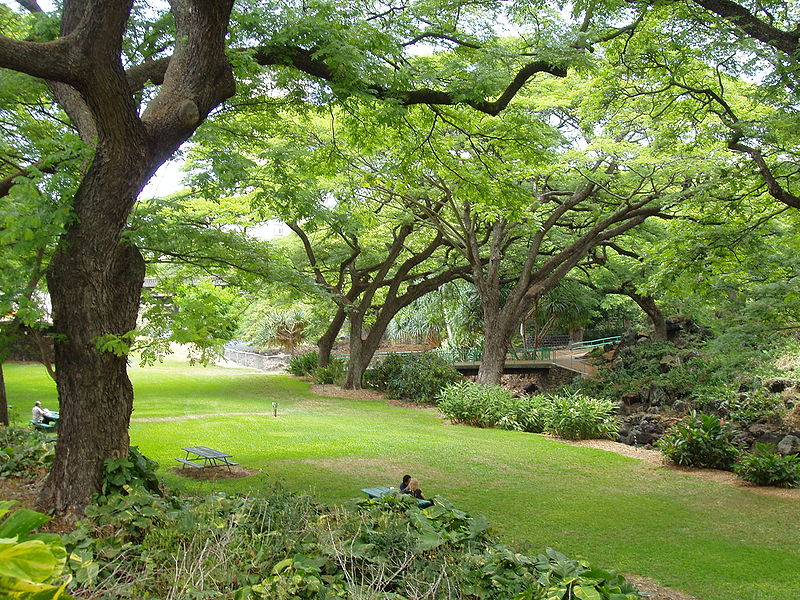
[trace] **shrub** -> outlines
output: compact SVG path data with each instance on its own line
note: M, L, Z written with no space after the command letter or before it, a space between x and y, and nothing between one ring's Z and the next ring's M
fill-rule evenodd
M298 376L305 376L310 374L319 367L319 353L316 351L311 351L309 352L297 355L291 358L287 366L287 370L290 374Z
M157 463L146 457L138 451L138 447L129 447L128 457L124 459L106 459L104 477L101 488L103 497L118 494L127 495L130 489L135 488L147 493L156 494L161 494L160 484L155 472L158 467Z
M540 433L544 431L547 417L549 400L543 396L512 398L506 403L504 414L496 424L503 429L535 433Z
M676 464L688 466L715 468L730 470L737 457L739 452L732 442L735 431L717 417L693 411L684 420L670 428L656 444L664 455Z
M717 385L702 388L693 395L695 407L701 412L717 414L725 417L731 421L746 425L764 419L776 419L781 417L786 411L782 398L777 395L770 395L761 390L747 394L740 394L729 386Z
M369 374L369 383L378 389L384 391L389 398L401 399L424 403L433 403L439 393L446 385L461 380L461 375L447 361L432 353L420 353L416 354L391 354Z
M794 455L783 456L775 452L772 445L757 443L753 452L742 457L733 467L734 471L738 476L759 486L795 487L800 483L800 456Z
M47 437L42 433L23 428L0 428L0 478L12 476L35 476L52 465L54 454L54 440Z
M493 385L482 385L467 381L461 381L449 385L441 390L438 397L438 406L441 412L453 422L479 427L493 427L508 414L508 407L512 399L511 393L499 386Z
M566 439L616 438L619 428L619 419L616 405L610 400L593 398L577 393L554 396L549 403L545 404L544 427L545 431Z
M320 384L340 384L344 378L345 370L345 362L340 359L333 359L325 366L314 369L312 373L312 377L315 383Z
M112 496L107 504L87 507L87 519L66 537L74 594L82 598L318 598L372 597L399 598L417 598L423 588L430 597L477 598L504 600L534 589L536 596L524 595L519 598L570 597L598 600L637 600L639 596L624 580L581 564L550 550L544 555L524 556L498 544L483 516L471 516L438 497L434 506L421 510L412 497L398 494L377 499L359 499L353 507L323 507L307 496L295 496L277 487L263 498L216 495L204 498L162 498L138 492L123 496Z

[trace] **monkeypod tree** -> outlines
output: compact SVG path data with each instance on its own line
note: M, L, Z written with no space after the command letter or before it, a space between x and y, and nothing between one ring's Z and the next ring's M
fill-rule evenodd
M462 104L487 114L499 114L531 79L545 73L563 78L569 65L583 61L593 43L607 39L613 27L626 19L619 9L598 12L579 6L567 27L558 22L561 15L558 2L510 7L501 2L427 3L382 8L370 3L275 3L250 0L172 0L167 4L126 1L64 0L58 12L44 16L36 0L19 0L18 5L34 15L30 20L4 6L0 10L0 68L43 81L88 151L88 158L75 173L75 193L64 196L73 214L47 270L56 338L55 359L62 418L55 463L42 494L42 501L60 511L83 507L100 485L104 460L126 455L133 391L126 373L126 353L102 351L97 342L115 335L123 340L135 329L144 270L142 255L123 234L133 205L146 182L236 90L236 79L240 82L239 106L282 95L290 102L320 105L348 96L376 99L396 107L419 104L446 106ZM493 27L500 19L527 25L528 35L510 46L496 37ZM435 50L433 58L413 63L411 51L423 41ZM36 163L24 163L16 172L29 173ZM435 56L442 49L459 49L440 59Z

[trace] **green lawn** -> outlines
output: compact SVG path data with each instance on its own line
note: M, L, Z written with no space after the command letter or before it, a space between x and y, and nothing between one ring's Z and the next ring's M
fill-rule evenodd
M151 369L131 368L136 394L132 442L166 469L173 467L183 445L204 445L230 452L241 465L261 471L255 477L217 482L195 482L164 472L170 482L188 490L254 492L279 480L292 490L314 492L325 502L341 502L358 495L361 487L384 484L397 485L404 471L416 475L426 495L441 494L468 511L484 514L507 542L531 553L549 546L604 567L643 575L706 600L795 600L800 597L800 552L798 518L800 504L701 480L611 453L554 442L537 435L444 425L435 411L398 408L380 401L322 398L308 393L308 384L284 377L215 368L187 367L171 364ZM42 399L47 407L56 407L54 389L39 366L6 365L10 402L24 409L16 414L24 421L34 400ZM190 415L210 415L193 420L141 422L135 419ZM273 400L279 402L278 418L271 417ZM237 416L211 416L217 413L251 413Z

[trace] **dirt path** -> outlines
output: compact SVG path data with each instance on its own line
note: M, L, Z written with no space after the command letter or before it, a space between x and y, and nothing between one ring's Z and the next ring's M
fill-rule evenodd
M671 464L659 451L635 447L608 440L588 440L572 441L550 436L545 436L551 439L567 443L572 445L599 449L634 458L641 459L656 467L663 468L739 488L746 489L751 492L765 496L796 500L800 501L800 488L791 488L761 487L741 479L731 472L714 469L709 469L686 467Z

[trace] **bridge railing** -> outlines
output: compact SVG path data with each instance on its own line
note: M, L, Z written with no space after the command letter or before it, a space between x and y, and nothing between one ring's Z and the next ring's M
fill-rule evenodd
M450 363L470 362L481 362L483 353L482 348L469 348L467 349L458 349L436 350L431 351ZM506 355L506 360L523 360L532 361L541 360L548 361L553 359L554 355L554 350L550 348L509 348Z
M620 341L621 336L610 336L612 337L601 338L594 340L590 340L574 343L569 345L568 349L575 350L588 349Z

